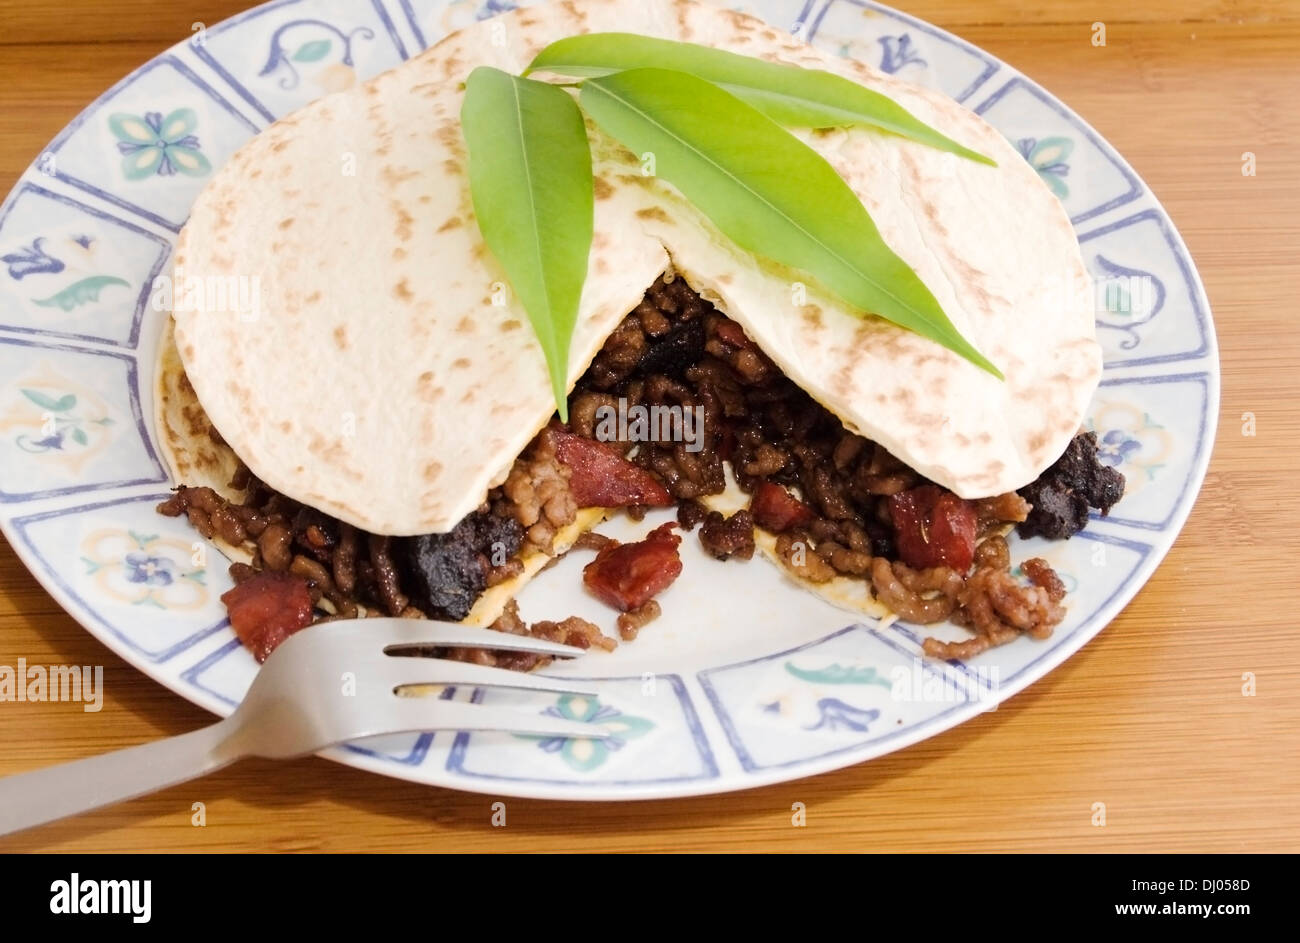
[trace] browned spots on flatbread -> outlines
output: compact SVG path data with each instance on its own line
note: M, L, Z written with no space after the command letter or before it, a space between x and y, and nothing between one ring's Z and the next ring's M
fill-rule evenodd
M445 58L442 63L444 77L449 79L461 69L463 60L453 54Z
M413 297L413 293L410 288L408 280L404 278L394 286L393 291L394 296L403 301L410 301Z
M982 445L992 444L992 434L986 431L976 434L976 442Z
M468 316L463 316L458 322L455 328L456 332L461 333L474 333L476 326L474 320Z
M288 420L284 420L277 424L279 429L282 433L287 434L292 431L293 425L291 421Z
M418 202L426 205L432 201L432 196L429 194L423 194L418 197Z
M321 292L318 290L314 290L304 298L304 302L308 304L314 303L320 300L322 296Z
M271 145L271 149L275 152L280 152L290 144L289 140L285 139L277 140Z
M593 185L594 195L597 200L604 200L610 198L615 192L613 186L601 176L595 176L593 179Z
M459 175L462 171L462 165L458 160L449 158L443 161L443 169L445 173L451 176Z
M397 223L394 232L395 236L403 242L408 241L412 235L414 218L398 201L392 201L390 205L397 219Z
M286 217L279 222L278 227L281 230L285 230L291 227L295 222L295 217Z
M407 256L407 249L400 247L396 247L391 254L394 261L403 261Z
M585 24L587 20L587 13L573 0L561 0L560 7L572 17L580 24Z
M200 405L192 404L181 407L181 415L187 431L192 435L206 434L211 427Z
M284 250L286 243L279 241L273 241L271 245L272 254L279 254Z
M476 399L476 389L472 387L467 389L460 399L460 404L470 404Z
M657 206L652 206L636 210L636 215L642 219L653 220L665 223L670 223L671 219L661 207Z
M513 412L513 407L505 403L498 403L491 407L490 413L494 416L501 415L505 415Z
M598 250L602 250L610 245L610 237L605 233L601 231L594 231L592 238L592 247Z
M919 199L924 216L929 222L934 231L942 238L947 238L949 235L949 231L942 221L938 207L932 202L921 197Z
M453 361L452 367L458 369L466 369L472 366L472 361L464 356Z
M462 153L464 149L459 123L454 121L440 124L434 132L435 139L450 151L456 154Z
M421 399L429 400L435 398L435 377L433 372L426 370L421 373L417 380L417 393Z
M416 178L420 175L418 171L412 169L400 170L390 165L386 165L381 169L381 174L385 182L390 186L395 187L408 180Z
M510 319L500 324L500 331L504 333L519 329L522 327L522 323L518 320L514 319Z
M823 314L822 309L818 306L814 304L806 304L800 307L800 314L802 319L811 329L820 330L824 328Z
M340 324L333 329L332 334L335 343L340 350L346 350L348 346L348 342L346 326Z
M438 461L431 461L424 466L423 471L423 476L426 481L434 482L439 477L443 466Z
M256 167L249 172L250 178L255 179L261 177L262 171L260 167Z
M1043 451L1050 441L1051 437L1049 433L1040 430L1029 436L1026 442L1029 452L1036 455Z
M439 226L436 231L440 233L449 231L463 225L463 221L461 217L457 216L452 216Z

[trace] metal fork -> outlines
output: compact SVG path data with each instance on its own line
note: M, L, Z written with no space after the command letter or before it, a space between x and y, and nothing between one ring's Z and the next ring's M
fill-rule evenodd
M509 709L399 693L399 689L430 685L467 685L595 695L589 684L442 659L402 655L411 646L479 647L572 657L584 650L524 636L430 620L369 618L337 621L302 630L284 641L265 662L236 710L218 723L186 734L0 779L0 835L139 796L210 773L249 755L283 760L310 754L336 744L376 735L435 730L498 731L549 736L605 738L608 731L597 725Z

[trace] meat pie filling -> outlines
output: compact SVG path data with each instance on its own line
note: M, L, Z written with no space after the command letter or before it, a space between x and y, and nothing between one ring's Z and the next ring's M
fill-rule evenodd
M315 622L369 615L463 620L486 590L521 574L527 551L555 555L555 536L585 508L621 508L637 519L649 509L676 506L680 531L696 532L704 551L721 560L754 556L756 527L775 536L776 554L795 575L816 585L843 579L868 581L877 600L903 620L923 624L949 620L969 628L972 637L959 642L924 641L927 655L963 659L1020 636L1047 637L1064 616L1064 585L1046 561L1033 557L1014 567L1005 535L1014 526L1020 535L1064 539L1083 529L1092 508L1105 514L1123 494L1124 477L1098 460L1095 434L1082 431L1049 469L1021 490L971 502L920 476L877 444L846 430L838 419L782 374L743 331L679 278L664 276L616 328L570 395L568 426L555 420L534 439L482 505L448 533L396 538L369 534L273 492L243 470L231 485L248 495L242 503L229 502L209 488L180 487L157 508L165 515L185 515L201 534L245 549L252 561L230 566L236 587L223 596L236 633L260 661L291 633ZM664 524L642 541L621 545L592 533L574 547L599 551L583 573L588 591L619 610L618 635L629 641L660 612L653 598L678 576L680 535ZM512 600L492 628L583 647L613 648L617 642L585 619L523 623ZM609 428L626 429L630 415L687 417L688 437L607 441ZM438 654L526 671L549 660L527 653L458 649ZM727 516L705 505L728 488L727 466L749 505Z

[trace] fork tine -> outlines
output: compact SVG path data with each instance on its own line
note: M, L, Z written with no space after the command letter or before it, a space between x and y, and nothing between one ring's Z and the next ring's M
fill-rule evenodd
M364 621L368 633L373 626L375 641L383 644L385 648L401 645L417 645L489 648L503 650L529 652L564 657L575 657L586 654L586 650L527 636L523 636L467 625L429 620L394 618L373 618Z
M389 701L389 716L402 722L402 731L433 731L438 730L507 732L528 735L599 739L611 736L610 730L598 725L507 708L431 698L394 698ZM401 732L394 727L384 732Z
M385 682L395 687L406 685L469 685L596 696L599 690L592 684L554 677L435 658L389 657L383 662L382 671Z

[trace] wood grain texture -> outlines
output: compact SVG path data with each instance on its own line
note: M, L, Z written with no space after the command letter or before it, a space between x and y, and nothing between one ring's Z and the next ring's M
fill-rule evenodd
M1223 361L1222 421L1209 477L1186 529L1154 578L1113 624L1067 664L993 712L907 750L826 776L722 797L648 803L575 805L508 799L508 827L490 827L490 797L419 787L314 759L286 764L252 761L196 783L0 841L0 850L519 850L1080 850L1300 850L1300 648L1294 615L1294 561L1300 550L1300 507L1293 490L1300 471L1300 322L1293 309L1300 290L1300 117L1293 100L1300 83L1300 8L1282 0L1209 0L1137 4L1124 0L1024 4L1015 0L913 0L900 6L955 31L1020 68L1071 104L1124 153L1167 206L1197 261L1213 306ZM232 0L192 0L180 8L137 0L68 0L56 24L33 3L0 3L0 192L6 189L56 132L102 89L201 21L211 23L243 6ZM40 589L7 546L0 545L0 663L104 664L107 693L102 712L88 715L72 704L0 704L0 774L24 770L195 728L210 716L133 671L85 633ZM1108 46L1091 47L1087 25L1108 20ZM791 827L791 803L807 805L807 828ZM1258 176L1241 176L1242 152L1257 154ZM1109 824L1093 828L1089 808L1106 802ZM1258 696L1241 696L1241 675L1256 672ZM189 824L194 801L206 803L207 827ZM1246 412L1256 416L1257 435L1240 434Z

